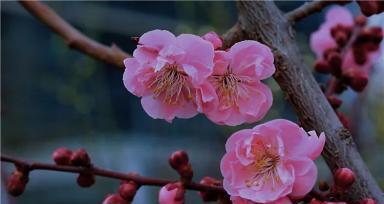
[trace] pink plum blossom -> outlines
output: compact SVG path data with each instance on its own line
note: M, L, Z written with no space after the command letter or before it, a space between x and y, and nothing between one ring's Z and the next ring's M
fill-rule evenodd
M167 186L163 186L160 190L159 193L159 204L182 204L184 203L183 199L179 200L176 199L177 195L178 188L168 189Z
M199 111L205 113L208 118L214 122L221 125L229 125L233 126L245 123L252 123L261 119L267 112L270 108L273 100L271 90L260 81L269 77L275 72L274 59L272 52L268 47L256 41L247 40L236 43L227 51L216 51L215 53L213 73L204 84L200 86L197 102Z
M207 41L198 36L187 34L182 34L176 37L171 33L165 30L154 30L144 34L139 38L138 45L133 54L133 58L128 58L124 60L125 70L123 78L124 84L128 91L141 98L141 103L146 113L154 119L164 119L170 122L176 117L181 118L191 118L197 114L196 105L194 100L195 96L195 87L203 83L212 72L214 53L213 45Z
M224 178L223 183L223 187L231 196L238 197L248 200L257 203L272 203L279 201L279 203L285 203L286 197L291 196L297 198L305 196L313 187L315 183L317 175L317 169L313 161L320 155L325 143L325 136L322 132L318 138L314 131L307 132L294 123L284 119L278 119L256 126L252 129L247 129L241 130L235 133L228 139L225 147L226 153L221 161L221 172ZM244 201L237 203L248 203Z
M222 40L218 34L212 31L210 32L209 32L202 36L203 39L208 41L211 42L214 47L214 49L222 48L223 44Z

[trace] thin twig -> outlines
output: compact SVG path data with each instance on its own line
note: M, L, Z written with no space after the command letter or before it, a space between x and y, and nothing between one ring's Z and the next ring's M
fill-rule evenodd
M302 5L299 7L287 13L286 12L286 16L287 20L293 23L298 21L316 12L319 12L324 8L329 5L334 4L343 4L351 2L349 1L342 0L334 1L324 0L321 0L317 1L307 2Z
M122 180L126 180L133 181L139 185L156 186L163 186L169 183L172 183L176 181L155 178L145 177L134 174L116 172L111 170L93 167L89 168L71 166L63 165L58 165L45 163L33 162L26 161L16 158L4 155L1 155L1 161L14 164L22 167L29 171L38 170L44 170L64 172L75 173L90 173L99 176L105 177ZM222 187L218 186L213 186L194 183L192 182L185 185L186 189L201 191L214 191L220 193L225 193L225 191Z
M41 22L50 28L54 32L64 39L66 43L69 47L77 50L89 56L107 63L113 65L118 68L124 69L123 60L130 55L128 54L113 44L109 46L104 45L88 37L82 33L72 26L57 14L50 8L46 5L40 2L36 1L20 1L21 5Z

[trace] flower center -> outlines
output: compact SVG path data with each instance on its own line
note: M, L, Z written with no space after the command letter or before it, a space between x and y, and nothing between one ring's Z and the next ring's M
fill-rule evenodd
M185 97L186 99L191 100L192 99L191 86L188 81L188 76L185 72L180 69L179 65L175 64L167 64L157 73L149 87L152 88L156 98L161 97L164 102L170 104L177 104L181 97Z
M252 148L251 152L256 156L254 162L247 167L251 170L255 172L255 175L250 179L246 181L246 187L257 186L261 186L270 181L272 182L271 185L273 191L275 185L281 182L280 178L277 172L277 167L280 161L280 157L277 151L276 147L269 144L266 145L263 141L259 140L252 144Z
M224 109L225 108L230 107L234 105L238 106L239 101L240 97L249 98L249 91L246 86L252 80L248 77L244 76L239 76L233 73L229 70L224 74L222 75L212 75L213 83L215 87L220 101Z

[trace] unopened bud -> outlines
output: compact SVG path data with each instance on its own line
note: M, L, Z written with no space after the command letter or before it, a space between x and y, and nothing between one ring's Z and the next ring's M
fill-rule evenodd
M367 19L364 15L360 15L355 18L355 23L360 26L365 26L367 21Z
M332 69L328 63L329 62L327 62L323 60L318 60L317 62L316 60L314 67L317 72L326 74L331 72L331 68Z
M211 191L199 191L199 194L203 201L206 202L217 201L219 197L219 194L217 192ZM204 177L200 182L200 184L212 186L220 185L220 182L215 179L211 177Z
M380 8L379 1L374 1L358 0L357 3L359 4L361 12L366 16L370 16L374 14L376 14L380 12Z
M369 77L367 73L361 70L353 69L349 69L351 70L346 71L343 75L347 80L348 83L351 88L357 92L359 92L363 91L366 86L367 86Z
M92 186L95 182L95 176L93 174L87 173L80 173L78 177L77 176L77 181L78 185L85 188L88 187Z
M173 168L177 170L184 166L188 165L189 161L189 160L188 156L186 152L182 150L178 150L180 151L176 151L170 156L169 163L171 166Z
M76 166L80 166L89 167L91 166L91 161L89 156L85 149L81 148L73 152L71 156L71 161L70 161L72 165Z
M62 148L58 148L53 152L52 157L52 158L57 165L70 165L70 161L72 153L72 151L64 147L60 147Z
M333 95L329 96L327 96L327 98L329 102L334 109L336 109L340 107L342 103L342 100Z
M347 168L338 168L334 174L334 181L336 186L339 187L344 190L351 186L354 183L355 179L355 175L353 171L351 169Z
M342 112L338 111L336 113L340 121L343 125L345 128L349 129L349 120Z
M319 181L319 190L322 191L326 191L330 189L330 187L326 181Z
M343 91L347 89L347 87L345 83L341 80L337 80L335 86L334 92L338 94L342 93Z
M129 204L129 202L125 200L118 194L111 194L109 195L104 199L103 204Z
M310 201L310 203L308 204L325 204L325 203L314 198Z
M373 26L375 27L371 27L370 30L373 42L377 44L380 44L383 38L383 30L382 28L378 26Z
M327 55L327 60L330 66L334 69L340 69L340 68L342 64L342 58L340 54L341 53L336 52L332 52Z
M122 198L130 202L133 201L133 200L138 188L138 186L135 182L129 181L130 182L125 182L120 185L119 188L119 193Z
M7 189L8 193L15 197L20 195L24 192L26 185L28 181L28 173L21 172L16 170L12 173L7 182Z
M359 203L362 204L376 204L376 201L370 198L367 198L363 200Z

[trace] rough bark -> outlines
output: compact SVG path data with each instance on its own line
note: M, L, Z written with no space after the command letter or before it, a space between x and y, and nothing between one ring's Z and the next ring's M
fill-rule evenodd
M364 163L357 149L349 131L343 127L338 118L329 104L311 73L309 68L304 62L294 37L294 33L291 25L274 3L269 1L238 1L239 17L237 25L231 30L230 35L225 35L224 38L227 46L233 44L239 40L237 36L243 36L242 40L247 39L251 39L259 41L269 46L273 51L275 58L275 64L277 69L274 77L294 109L302 126L307 130L315 130L318 132L325 132L327 138L325 147L322 155L332 171L341 167L348 167L354 170L356 174L356 181L352 187L348 190L346 199L355 202L363 198L370 197L376 199L380 204L384 202L383 195L379 187ZM238 31L232 30L238 27Z

